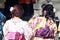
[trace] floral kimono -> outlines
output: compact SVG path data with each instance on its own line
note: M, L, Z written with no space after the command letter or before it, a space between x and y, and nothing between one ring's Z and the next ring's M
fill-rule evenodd
M4 24L3 31L5 40L30 40L31 37L33 33L32 28L30 28L28 23L24 21L23 21L20 19L15 19L15 21L12 17L10 20L6 21L5 26Z
M57 32L57 28L54 22L53 21L52 19L50 22L49 18L47 21L45 17L38 17L35 19L33 20L35 21L29 22L32 27L33 31L34 29L35 35L35 36L33 40L54 40L54 36L55 37Z

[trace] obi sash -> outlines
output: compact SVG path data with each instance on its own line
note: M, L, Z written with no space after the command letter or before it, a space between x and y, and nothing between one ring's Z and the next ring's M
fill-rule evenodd
M20 34L19 32L8 32L7 37L8 40L25 40L25 38L24 34Z
M45 26L47 27L37 29L36 32L35 37L44 38L54 38L54 30L52 30L48 27L50 26Z

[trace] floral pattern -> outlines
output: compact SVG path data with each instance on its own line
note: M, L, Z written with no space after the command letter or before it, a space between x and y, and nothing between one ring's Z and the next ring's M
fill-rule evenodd
M45 17L38 17L36 18L32 21L28 23L30 24L30 26L32 27L35 33L35 37L34 37L34 40L49 40L50 39L50 40L55 40L53 39L56 36L56 33L57 33L57 27L56 27L56 24L53 22L53 20L49 20L49 19L48 20ZM45 36L43 34L48 34L49 31L49 35L50 37L47 38L46 39L44 38ZM48 27L45 26L48 25ZM46 35L46 38L48 35ZM41 35L43 35L42 37ZM50 37L52 37L51 39ZM39 34L37 35L37 34ZM42 34L40 35L40 34ZM43 29L43 30L42 30ZM51 34L52 33L52 34Z

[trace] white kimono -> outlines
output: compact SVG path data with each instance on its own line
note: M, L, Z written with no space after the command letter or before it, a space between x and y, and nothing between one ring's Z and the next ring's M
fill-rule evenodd
M10 32L18 32L22 34L23 32L25 36L25 38L26 40L30 40L31 36L32 36L33 32L28 23L24 21L20 20L22 19L18 19L14 20L12 17L10 20L6 21L6 22L3 28L3 32L4 34L5 40L8 40L6 37L9 31Z

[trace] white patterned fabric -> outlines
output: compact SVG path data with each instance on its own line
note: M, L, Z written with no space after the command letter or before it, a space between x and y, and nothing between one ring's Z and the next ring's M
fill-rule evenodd
M20 20L22 19L18 19L14 20L12 17L10 20L6 21L6 22L3 28L3 32L4 34L5 40L8 40L6 37L9 31L10 32L19 32L20 34L24 34L25 35L25 39L28 40L30 40L30 36L31 37L33 32L28 23L24 21Z

